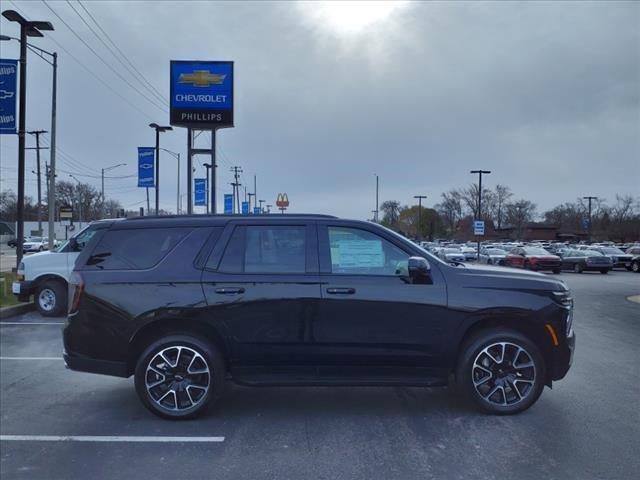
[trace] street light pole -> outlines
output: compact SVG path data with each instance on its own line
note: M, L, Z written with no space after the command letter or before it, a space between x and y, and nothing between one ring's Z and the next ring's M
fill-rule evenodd
M379 224L379 176L376 174L374 174L376 178L376 203L374 213L374 221Z
M109 171L116 168L120 166L124 166L127 164L125 163L121 163L109 167L103 168L101 170L101 218L105 218L105 198L104 179L105 179L104 175L106 171Z
M205 166L206 172L206 191L205 195L206 211L208 215L210 213L209 194L211 186L210 185L210 172L213 168L212 164L207 163L203 163L204 168Z
M155 214L159 216L159 183L160 177L159 173L160 161L160 150L159 141L161 132L170 131L174 129L170 126L161 126L156 123L152 123L148 126L155 129L156 135L156 144L155 148L156 154L155 177L156 175L155 196Z
M590 244L592 240L592 224L591 226L592 220L591 218L592 214L592 200L597 200L598 198L599 197L591 196L586 196L582 198L589 201L588 202L588 237Z
M422 199L426 199L428 197L425 195L416 195L412 198L417 198L419 201L419 216L417 232L417 239L419 240L421 239L421 235L420 228L422 224L422 218L421 220L422 214L422 207L421 205Z
M78 205L78 213L79 229L82 229L82 206L81 193L79 188L78 188L76 201ZM69 174L69 177L73 178L78 184L78 187L81 183L81 181L76 178L73 174Z
M491 171L485 170L473 170L469 173L479 175L478 196L478 200L477 219L481 221L481 211L482 189L482 174L491 174ZM480 240L478 237L477 246L477 262L480 258Z
M37 211L38 233L39 236L43 236L42 225L42 206L41 183L41 173L40 150L41 150L40 143L40 135L47 132L43 130L36 131L32 131L26 132L36 137L36 147L35 147L37 158L37 167L36 171L37 179L37 190L38 200Z
M177 205L176 214L180 214L181 208L180 182L180 153L169 150L165 148L159 148L175 157L177 160Z
M6 10L1 14L8 20L20 24L20 50L19 93L18 153L18 171L17 226L16 267L20 265L23 255L24 229L24 210L25 156L26 112L26 90L27 68L27 36L40 37L44 37L40 30L49 31L53 30L53 26L50 22L42 21L29 21L17 12L13 10Z

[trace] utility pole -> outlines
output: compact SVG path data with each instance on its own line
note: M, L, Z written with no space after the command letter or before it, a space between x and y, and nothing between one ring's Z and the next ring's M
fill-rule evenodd
M37 166L36 170L37 180L37 191L38 199L37 210L38 232L38 236L43 236L42 223L42 206L41 183L40 153L41 148L42 149L46 147L40 147L40 135L48 132L41 130L36 131L30 131L26 133L36 136L36 147L26 149L35 149L37 157Z
M241 213L240 203L240 199L239 194L240 194L239 187L240 186L239 179L240 173L244 173L243 172L242 168L238 166L233 166L230 170L234 175L234 183L230 184L233 186L234 197L235 203L237 207L236 213Z
M374 213L374 221L379 224L379 176L376 174L374 174L376 178L376 203Z
M482 220L481 213L482 188L482 174L491 174L491 171L485 170L473 170L469 173L479 175L478 198L477 220ZM478 237L477 246L477 262L480 258L480 246L481 242Z
M419 216L417 232L417 239L419 240L422 238L420 229L422 224L422 204L421 206L422 199L426 199L428 197L425 195L414 195L413 199L414 198L415 198L419 200Z
M588 202L588 237L590 244L592 240L592 217L591 219L592 213L592 200L596 200L599 198L595 196L586 196L582 198L589 201Z
M100 207L101 214L101 218L105 218L105 194L104 185L105 175L104 177L105 172L116 168L120 166L125 166L127 163L121 163L116 165L115 165L101 169L101 203Z
M208 163L203 163L204 168L205 166L206 172L206 190L205 197L206 209L206 213L209 214L210 212L210 207L209 196L211 187L210 186L210 173L213 169L213 165Z

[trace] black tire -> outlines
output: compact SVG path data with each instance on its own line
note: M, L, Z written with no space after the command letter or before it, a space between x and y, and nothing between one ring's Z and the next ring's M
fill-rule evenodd
M531 407L537 400L541 394L544 387L546 375L546 369L543 357L535 344L522 334L511 330L498 328L481 331L466 341L461 350L456 370L456 382L458 389L471 399L481 408L490 413L500 415L507 415L519 413ZM483 361L492 357L485 357L484 350L500 343L507 344L505 352L511 353L502 353L502 362L514 352L518 352L512 364L526 365L530 362L534 367L521 368L521 378L517 377L517 373L508 373L508 378L518 383L525 383L520 387L507 384L507 388L502 387L502 392L496 397L499 390L489 396L497 382L492 384L488 382L479 384L477 388L474 384L474 378L481 369L475 366L476 360ZM489 388L486 397L482 396L478 389ZM495 378L500 382L506 381L496 373ZM525 354L520 353L515 347L523 349ZM514 402L517 393L521 398ZM497 397L502 397L502 401L498 404ZM504 369L513 369L510 365ZM508 397L513 397L511 404ZM493 372L490 379L494 378Z
M574 272L580 274L583 272L583 268L581 264L577 263L575 263L574 266Z
M609 270L607 269L601 269L600 272L602 274L608 274Z
M561 273L561 269L559 268L555 268L552 270L553 274L559 274Z
M640 273L640 262L636 261L633 261L631 267L632 271L636 273Z
M189 334L176 334L166 336L152 343L139 357L135 371L135 385L136 391L143 405L153 413L165 419L181 420L194 418L204 413L207 407L221 396L224 387L225 365L222 355L215 346L203 339ZM163 369L166 375L158 375L148 368L159 356L159 352L164 352L168 359L168 368ZM175 359L177 372L171 368L172 356L180 346L188 352L183 360L178 354ZM187 373L191 363L185 369L184 364L188 362L195 362L195 367L201 371L204 364L209 373ZM159 382L163 376L163 382L156 387L147 388L147 374ZM197 392L204 390L198 385L208 386L200 398ZM188 388L196 388L193 398ZM191 352L196 352L200 357L192 356ZM167 401L161 399L162 395L167 395ZM172 402L174 407L170 408Z
M65 315L67 311L67 284L60 280L44 280L36 289L34 296L34 300L36 308L41 315L47 317L57 317Z
M625 269L628 271L632 271L632 267L633 268L630 264L630 266L625 266Z

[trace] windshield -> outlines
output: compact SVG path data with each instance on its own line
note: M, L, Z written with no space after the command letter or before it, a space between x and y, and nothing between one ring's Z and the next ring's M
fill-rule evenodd
M543 248L533 247L525 247L524 250L526 255L550 255L550 253L544 249Z
M461 250L456 248L444 248L443 251L445 254L448 253L453 253L451 254L457 253L461 253Z
M30 242L40 242L42 241L42 237L31 237L27 240Z
M490 249L487 249L486 252L489 255L506 255L507 253L505 250L494 248Z
M602 247L602 252L605 254L611 254L620 255L624 255L624 252L618 248L612 247Z

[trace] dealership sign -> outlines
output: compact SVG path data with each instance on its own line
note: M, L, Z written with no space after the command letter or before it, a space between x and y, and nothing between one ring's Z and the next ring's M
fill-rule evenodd
M233 214L233 195L231 194L224 194L224 214L227 215Z
M234 122L233 113L233 61L170 61L170 124L176 126L210 129L232 127Z
M138 187L144 187L151 188L155 187L155 173L154 163L155 147L138 147Z
M206 206L206 178L194 178L194 202L195 206Z
M12 60L0 59L0 134L15 134L17 131L17 116L16 111L17 89L17 60Z

